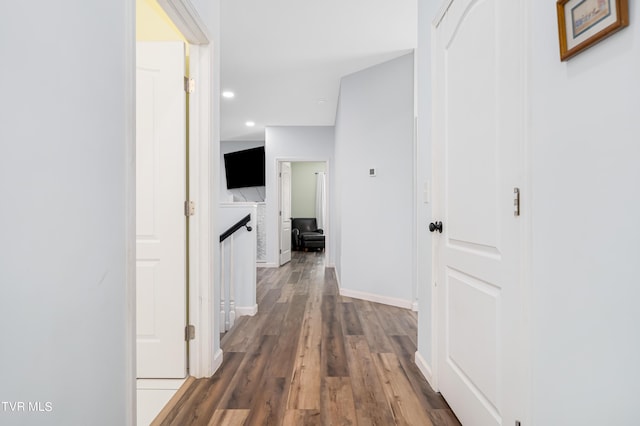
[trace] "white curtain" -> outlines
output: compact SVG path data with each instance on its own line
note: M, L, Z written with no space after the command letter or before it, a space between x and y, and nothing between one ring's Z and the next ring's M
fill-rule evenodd
M318 172L316 175L316 215L317 225L319 229L324 229L326 217L326 176L324 172Z

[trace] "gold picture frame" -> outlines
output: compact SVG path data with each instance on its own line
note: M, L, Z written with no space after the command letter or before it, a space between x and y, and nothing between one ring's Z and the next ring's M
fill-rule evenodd
M557 0L557 9L561 61L565 61L614 33L629 25L628 8L628 0Z

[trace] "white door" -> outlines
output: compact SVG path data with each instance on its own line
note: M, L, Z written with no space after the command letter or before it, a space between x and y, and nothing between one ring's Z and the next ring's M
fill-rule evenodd
M523 59L523 12L521 0L453 0L444 17L435 28L434 180L435 184L433 220L442 222L443 232L434 231L434 269L437 299L437 383L440 391L465 426L514 425L523 415L523 360L520 349L525 330L522 323L521 242L521 218L514 215L514 188L521 186L522 163L524 86Z
M185 57L184 46L181 42L138 42L137 47L136 109L136 229L137 238L136 247L137 269L136 277L137 359L137 377L142 378L181 378L186 376L186 350L185 335L186 313L186 227L183 204L186 198L186 96L184 90Z
M280 180L280 198L281 202L280 211L280 265L283 265L291 260L291 162L280 162L280 170L279 174Z

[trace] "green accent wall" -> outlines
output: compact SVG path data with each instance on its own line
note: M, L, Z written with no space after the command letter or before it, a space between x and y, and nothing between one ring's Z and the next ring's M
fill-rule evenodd
M307 217L315 217L316 183L316 172L326 172L326 162L292 162L292 178L291 207L292 217L296 218Z

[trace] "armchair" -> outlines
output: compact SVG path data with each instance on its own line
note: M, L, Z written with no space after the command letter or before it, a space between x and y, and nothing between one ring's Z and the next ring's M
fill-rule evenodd
M292 221L292 248L295 250L307 250L311 248L316 248L322 250L325 248L325 237L323 229L318 229L316 218L294 218Z

